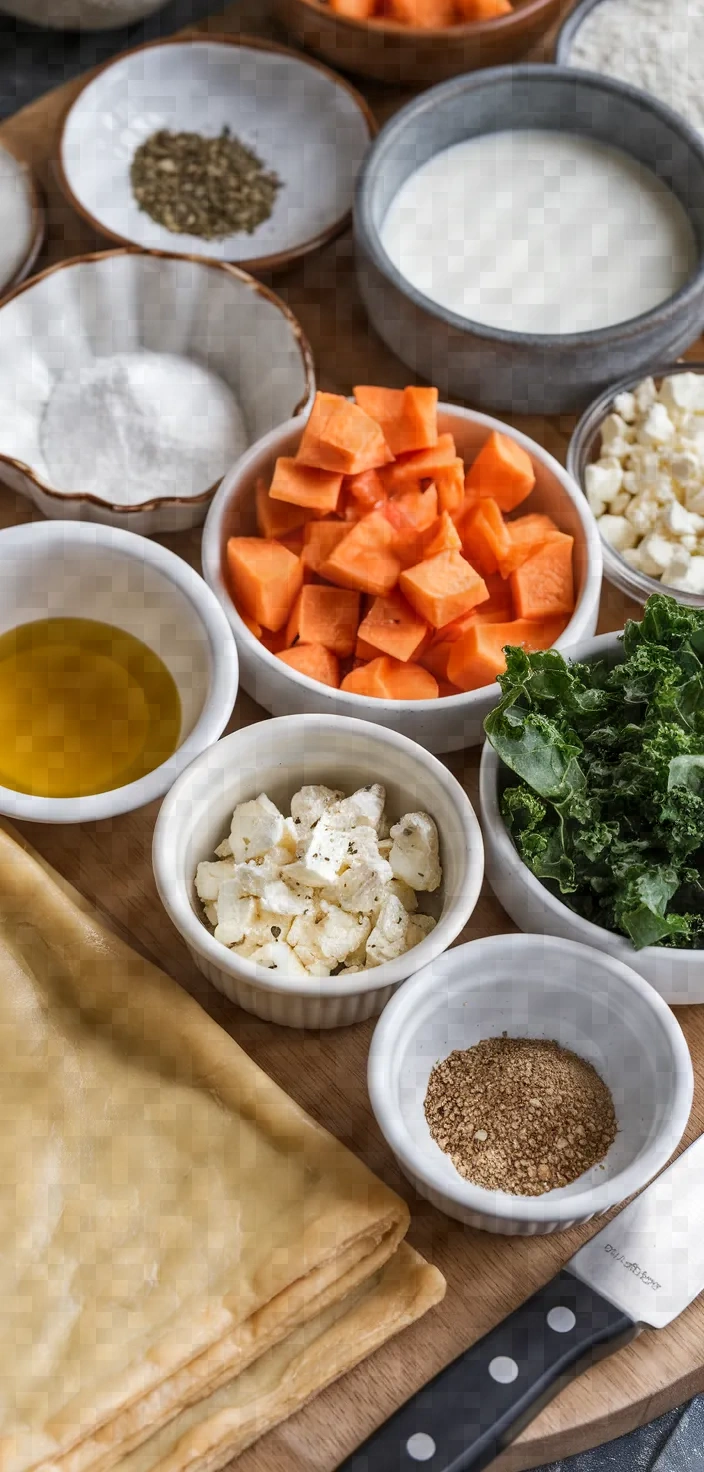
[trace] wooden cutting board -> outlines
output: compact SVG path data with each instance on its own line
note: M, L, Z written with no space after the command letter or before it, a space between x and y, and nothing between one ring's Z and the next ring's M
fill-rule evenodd
M373 1023L318 1036L280 1029L239 1012L204 982L162 909L152 880L150 848L156 806L138 813L83 827L24 827L32 842L67 878L123 928L132 943L167 968L286 1090L409 1200L413 1217L410 1240L447 1275L448 1291L443 1304L240 1458L236 1472L329 1472L406 1397L552 1275L594 1230L586 1227L548 1238L512 1239L474 1232L444 1217L414 1195L399 1173L369 1111L365 1082L365 1062ZM622 1435L704 1389L704 1298L666 1331L648 1333L616 1358L589 1372L554 1401L495 1464L496 1472L514 1472L546 1463ZM313 347L320 387L345 393L358 381L403 386L409 374L371 332L355 288L350 232L273 281L299 317ZM70 209L59 192L55 159L58 125L78 88L73 82L45 96L0 126L0 139L35 168L48 197L48 242L39 266L106 245ZM696 1093L686 1144L704 1129L704 1006L678 1010L695 1061ZM244 30L283 39L266 19L265 4L247 0L201 28L231 34ZM572 420L522 417L513 422L563 460ZM487 887L461 940L514 929ZM636 607L606 585L602 601L600 630L619 629ZM0 485L0 527L40 518L33 507ZM376 85L363 88L380 122L410 96ZM471 751L448 758L449 765L476 801L478 752ZM198 567L200 532L163 538L163 542ZM253 701L241 694L230 729L266 718Z

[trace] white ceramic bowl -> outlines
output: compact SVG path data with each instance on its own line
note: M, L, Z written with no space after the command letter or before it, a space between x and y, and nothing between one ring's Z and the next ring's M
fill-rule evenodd
M38 186L29 167L13 155L6 146L0 146L0 216L3 222L0 238L0 294L5 294L29 275L41 248L45 233L45 213Z
M316 715L299 715L252 725L228 735L194 761L166 797L156 823L153 847L154 872L161 900L201 971L221 992L249 1012L279 1024L300 1027L329 1028L353 1023L379 1013L398 983L437 956L455 940L474 911L483 879L483 848L478 821L464 790L440 762L405 737L358 720ZM205 922L193 883L198 862L212 857L215 847L227 835L234 806L265 792L284 812L293 793L304 784L321 783L350 792L373 780L386 786L388 814L398 818L410 810L428 810L439 830L443 883L436 895L428 895L419 907L436 916L437 926L419 945L396 960L357 974L319 979L283 978L241 957L216 940Z
M376 127L372 115L360 95L344 80L317 62L254 37L211 38L206 35L161 41L124 53L88 79L66 116L59 148L60 180L71 203L93 226L111 240L152 250L180 251L264 271L279 267L327 242L344 227L350 215L356 178ZM139 209L130 185L130 166L136 148L157 130L190 131L217 137L224 127L257 153L267 168L275 171L282 182L271 216L251 234L239 233L217 240L170 232Z
M84 617L111 624L138 637L160 656L176 682L183 711L179 744L173 756L139 780L107 792L75 798L43 798L0 787L0 812L16 819L48 823L77 823L109 818L136 809L162 796L194 756L218 738L230 717L239 685L236 646L221 609L201 578L181 558L157 544L122 530L71 522L48 521L20 525L0 532L0 633L48 617Z
M202 536L203 575L220 600L238 641L243 689L274 715L314 711L359 717L401 731L436 754L464 748L483 741L483 720L500 696L497 683L462 695L413 702L375 700L327 687L290 668L269 651L251 634L235 609L226 581L225 552L228 537L255 532L254 490L258 477L271 478L276 457L295 453L307 416L303 415L266 436L244 456L224 479L209 511ZM492 429L507 433L531 455L536 474L536 486L518 512L537 511L551 514L562 529L574 535L577 602L575 613L555 645L561 649L594 633L598 614L602 567L601 543L594 520L581 492L557 461L533 441L499 421L472 410L441 404L438 421L441 431L453 432L459 454L472 460Z
M663 1167L681 1139L688 1120L693 1090L693 1070L685 1038L673 1014L656 992L625 964L590 948L552 937L503 935L476 940L437 959L407 982L390 1002L376 1028L369 1055L368 1078L371 1103L378 1122L399 1163L420 1194L445 1213L469 1225L502 1234L535 1235L561 1230L599 1215L639 1190ZM423 1111L430 1069L451 1052L504 1032L516 1037L553 1039L591 1062L612 1092L619 1132L605 1159L568 1186L534 1197L520 1197L479 1187L464 1179L432 1138Z
M113 505L98 496L54 487L41 450L41 420L55 382L75 365L109 354L144 350L176 354L211 369L227 383L241 406L250 443L311 403L315 387L312 354L296 318L278 296L244 272L221 263L119 250L62 262L18 288L0 307L0 469L4 480L35 503L47 517L91 520L145 534L180 530L201 523L217 486L205 486L198 496L152 499L138 505Z
M704 951L651 946L636 950L625 936L606 930L579 916L549 891L521 860L500 813L499 800L502 781L510 775L487 740L482 753L480 772L480 804L486 851L486 870L491 887L508 915L521 930L557 936L599 949L633 968L671 1005L704 1003ZM621 647L618 634L604 634L575 646L569 653L571 659L582 661L599 658L620 661Z

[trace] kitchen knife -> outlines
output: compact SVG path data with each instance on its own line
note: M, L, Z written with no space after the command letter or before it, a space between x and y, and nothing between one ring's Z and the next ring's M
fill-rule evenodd
M450 1364L394 1414L340 1467L339 1472L475 1472L487 1466L536 1414L572 1377L633 1339L643 1328L664 1328L704 1290L704 1140L702 1136L569 1260L562 1271L488 1334Z

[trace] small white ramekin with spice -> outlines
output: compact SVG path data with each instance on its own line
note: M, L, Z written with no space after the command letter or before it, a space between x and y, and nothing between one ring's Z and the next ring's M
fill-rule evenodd
M445 1213L475 1227L503 1234L545 1234L584 1222L618 1204L643 1187L665 1164L683 1136L692 1103L693 1073L686 1041L674 1014L655 991L628 966L593 949L554 937L512 934L476 940L445 953L406 982L384 1010L373 1037L368 1072L370 1099L378 1122L399 1163L418 1191Z

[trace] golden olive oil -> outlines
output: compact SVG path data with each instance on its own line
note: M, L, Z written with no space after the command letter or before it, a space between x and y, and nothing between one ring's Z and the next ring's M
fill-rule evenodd
M57 617L27 623L0 636L0 785L36 796L62 798L77 797L111 790L141 778L170 756L178 744L181 721L180 697L174 680L159 656L133 635L105 623L81 618Z

